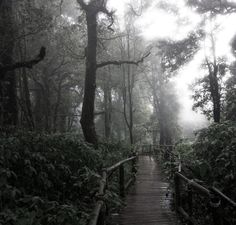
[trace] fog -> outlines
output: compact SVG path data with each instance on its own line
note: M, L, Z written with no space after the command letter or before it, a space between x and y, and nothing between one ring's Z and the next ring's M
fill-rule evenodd
M180 40L186 38L189 33L195 30L201 21L205 21L203 17L195 12L185 5L185 0L180 0L176 1L172 0L165 1L161 0L157 1L149 1L145 9L141 11L141 13L137 19L135 25L140 30L140 34L143 38L147 45L160 39ZM206 55L208 55L210 50L207 50L209 40L205 39L202 43L201 49L189 63L179 70L174 80L175 82L180 106L179 122L182 127L190 126L199 128L204 127L208 124L206 117L200 113L192 110L193 103L191 86L197 78L201 77L205 72L201 69L201 65ZM215 26L214 31L216 34L216 45L217 47L216 51L217 57L224 56L230 63L234 58L231 53L230 48L230 41L236 32L236 28L234 25L234 21L236 21L236 15L231 14L229 15L218 16L209 23L205 22L205 31L208 32ZM128 4L139 5L139 8L144 1L116 0L109 0L109 7L115 9L118 17L121 24L124 23L124 12ZM166 10L161 6L167 4L173 7L173 10ZM179 15L175 14L175 10L178 11Z

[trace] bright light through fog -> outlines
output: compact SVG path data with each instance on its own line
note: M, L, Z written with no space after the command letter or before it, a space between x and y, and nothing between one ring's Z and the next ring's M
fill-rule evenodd
M181 4L181 0L176 6L178 11L181 16L177 16L176 14L172 13L168 13L164 10L157 7L156 4L146 9L142 16L137 20L136 25L142 30L142 34L145 39L150 40L162 38L170 38L175 40L179 40L184 38L192 30L198 25L201 19L199 15L191 11L186 7Z
M180 40L186 37L190 32L195 30L202 19L202 15L198 14L185 5L184 0L173 0L163 1L175 7L179 11L178 16L173 13L164 10L157 6L161 1L159 1L150 1L149 5L138 18L135 24L140 30L142 35L147 42L153 41L164 38L175 40ZM205 43L202 43L202 48L190 63L180 70L178 75L175 79L180 102L182 107L181 108L180 119L183 123L191 121L200 122L206 119L202 116L192 111L193 100L191 98L192 93L189 86L204 72L200 70L200 66L209 50L211 45L206 38ZM228 15L226 16L218 16L214 23L218 26L215 32L217 34L216 45L216 53L218 57L222 56L226 56L229 61L235 60L230 51L230 42L236 31L234 24L236 20L236 15ZM117 10L118 17L122 22L124 19L124 13L125 7L131 0L109 0L109 7ZM208 21L205 28L208 31L212 29L212 25ZM236 2L236 0L232 0L232 2Z
M234 14L232 15L225 16L223 17L219 17L217 23L220 24L220 29L217 35L217 44L216 42L217 49L217 53L219 56L223 56L226 55L229 61L230 59L230 61L234 60L234 59L231 53L231 48L230 43L232 38L236 33L235 20L236 22L236 15Z
M142 35L145 39L149 40L153 40L155 38L163 38L170 37L173 32L176 28L176 23L175 19L173 15L171 16L167 14L163 11L154 9L150 9L146 14L145 12L144 17L139 18L136 24L142 31Z

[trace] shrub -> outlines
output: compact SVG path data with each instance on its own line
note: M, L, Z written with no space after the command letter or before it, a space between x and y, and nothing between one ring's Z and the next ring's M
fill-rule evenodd
M102 144L100 149L96 150L92 147L80 140L78 136L73 134L57 135L51 135L17 131L10 135L3 132L0 138L0 197L1 201L0 208L0 224L18 225L43 224L41 225L80 224L85 224L93 205L93 198L97 190L100 177L99 173L102 167L109 165L119 160L129 151L118 144Z
M201 130L197 135L197 139L193 146L195 156L198 161L203 167L204 164L204 170L206 171L204 177L201 177L202 179L207 181L208 184L214 185L220 188L226 193L232 194L236 192L236 186L235 188L236 178L236 124L231 122L218 123L213 124L207 128Z

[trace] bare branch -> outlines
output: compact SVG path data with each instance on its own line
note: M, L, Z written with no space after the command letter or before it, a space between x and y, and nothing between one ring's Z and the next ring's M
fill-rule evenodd
M141 6L141 11L139 12L137 12L134 8L132 4L128 4L128 5L130 9L133 14L134 15L138 17L140 17L142 14L142 8Z
M110 23L107 28L113 32L115 31L113 30L112 27L114 23L114 19L113 16L115 11L108 11L108 9L107 8L103 6L103 7L100 8L99 11L107 15L107 17L111 20Z
M83 1L85 0L77 0L78 4L80 5L83 10L87 10L87 4Z
M124 37L128 36L125 34L120 34L120 35L109 37L99 37L100 40L108 41L113 40Z
M64 3L64 0L61 0L59 6L60 12L60 16L62 13L62 7Z
M99 112L94 112L94 115L97 116L105 114L105 111L97 111Z
M97 64L97 68L101 68L109 65L115 65L119 66L123 64L129 64L138 66L138 65L144 61L144 59L148 57L151 53L152 52L149 52L140 59L137 61L128 61L130 60L124 61L126 60L122 61L123 60L119 61L110 61L104 62Z
M105 114L105 111L96 111L98 112L94 112L94 116L97 116ZM81 116L82 112L80 111L77 112L80 114L76 115L73 116Z
M32 69L34 65L38 64L41 61L45 58L46 53L46 49L45 47L41 47L39 54L32 60L23 62L18 62L12 65L2 66L0 64L0 73L3 74L9 71L15 70L16 69L25 67L26 68Z

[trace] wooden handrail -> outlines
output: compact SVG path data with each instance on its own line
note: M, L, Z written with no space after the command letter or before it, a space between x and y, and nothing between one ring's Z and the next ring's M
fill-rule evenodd
M194 213L193 212L193 191L194 191L205 197L209 207L212 214L212 218L214 225L220 225L224 224L221 209L221 207L225 204L221 204L222 201L228 205L226 206L236 209L236 202L231 199L216 188L214 187L207 188L195 181L187 178L181 172L182 168L182 164L180 156L171 151L169 147L175 147L170 145L166 146L154 145L145 145L142 147L149 147L145 153L154 153L154 147L159 147L159 151L161 157L165 153L167 157L163 159L172 161L173 159L179 162L178 168L178 172L176 172L176 167L171 171L175 174L174 178L175 188L175 197L176 211L182 215L189 223L190 225L197 224L197 218L196 221L193 217ZM182 206L181 187L180 183L181 181L185 182L187 186L187 195L186 201L188 212L185 211L185 207Z
M129 162L131 161L133 162L132 167L132 172L134 173L136 172L135 163L137 156L134 156L127 159L121 161L117 163L110 167L103 169L102 173L102 177L99 184L99 190L96 196L98 200L97 201L95 205L95 207L91 215L91 219L89 221L88 225L102 225L104 224L105 216L105 211L107 211L102 209L107 207L106 206L104 198L106 187L107 187L108 179L112 174L115 170L119 169L120 181L120 196L124 198L126 188L131 184L131 181L135 179L134 175L125 185L124 178L124 164Z
M205 195L209 197L210 197L212 192L216 195L220 197L220 198L224 200L230 205L235 208L236 208L236 202L235 202L223 193L218 189L215 187L211 187L210 190L209 190L196 182L185 177L185 176L178 172L176 172L176 175L182 179L184 181L191 187Z
M235 202L227 196L221 192L221 191L214 187L211 188L214 193L218 195L218 196L224 200L233 207L236 208L236 202Z
M229 204L230 207L236 208L236 203L231 199L221 192L221 191L214 187L208 189L194 181L189 179L182 174L177 172L175 174L175 193L176 211L180 213L185 219L189 221L189 224L197 224L194 219L192 215L192 190L194 190L208 198L207 199L207 201L211 204L209 204L212 214L214 225L223 225L222 220L221 213L219 213L219 209L221 205L221 203L220 199L222 199ZM189 213L186 212L183 208L181 204L180 184L180 180L184 181L187 184L188 188L188 194L187 198L188 202L188 209Z
M98 200L95 206L93 213L88 225L96 225L99 218L100 213L104 205L104 202L102 198L104 196L105 192L105 188L107 184L107 174L105 170L103 170L102 175L102 179L100 181L99 187L99 191L97 195L95 196L99 199Z
M201 185L194 181L189 179L182 174L178 172L175 173L176 175L177 176L187 183L188 186L205 195L208 197L210 196L210 191Z
M106 168L107 173L113 172L113 171L117 169L122 165L126 163L135 159L137 157L135 156L128 158L119 162L108 168Z

